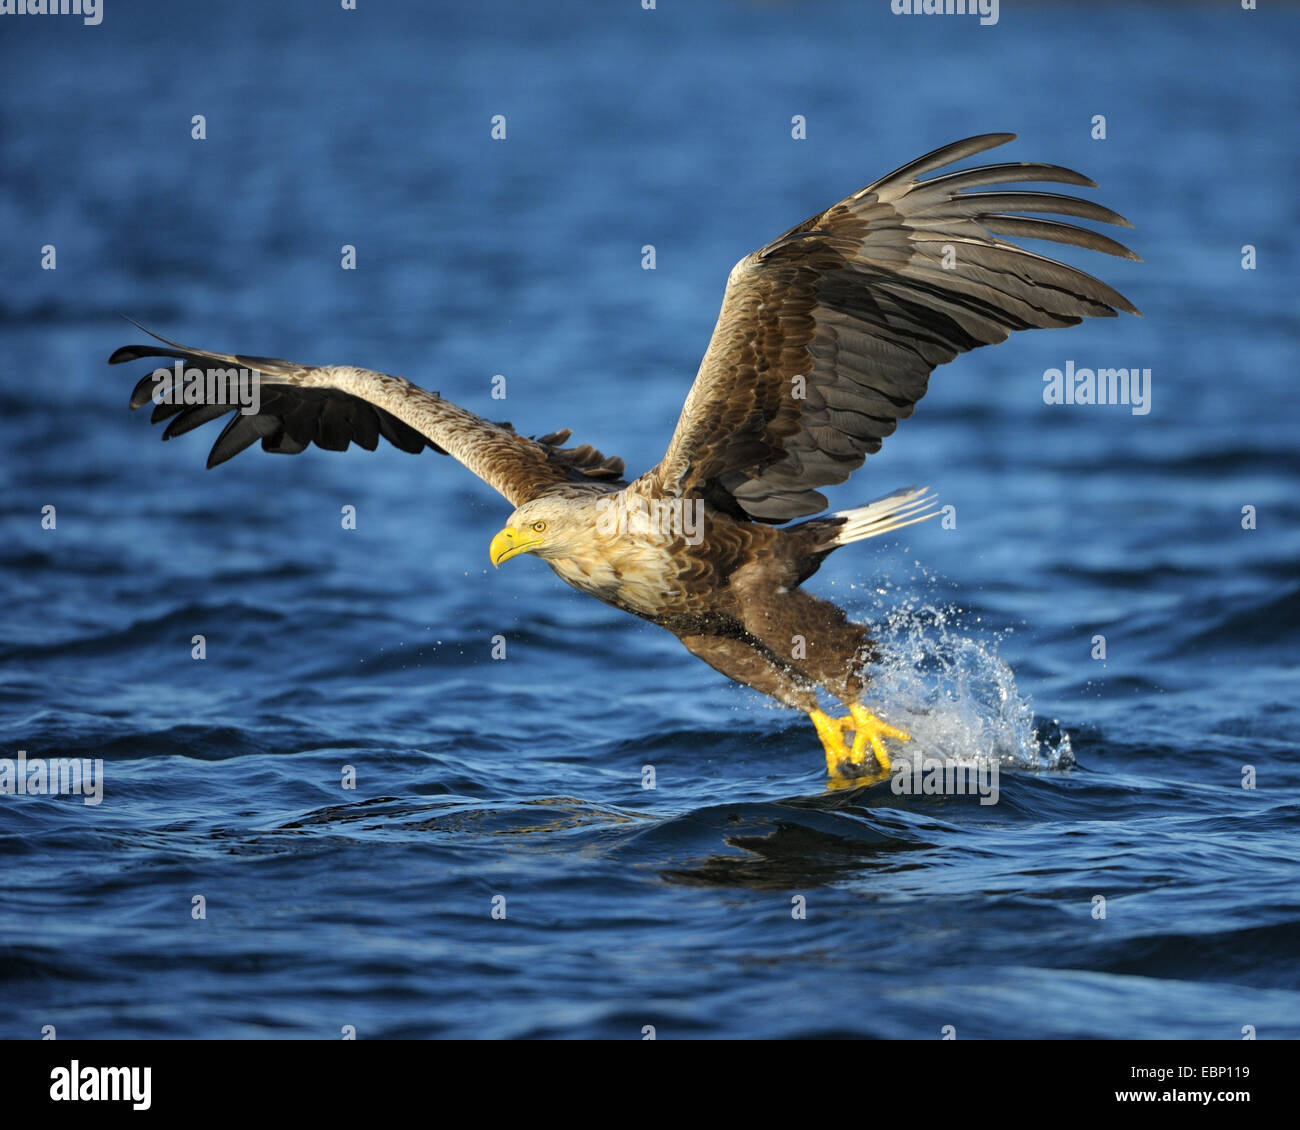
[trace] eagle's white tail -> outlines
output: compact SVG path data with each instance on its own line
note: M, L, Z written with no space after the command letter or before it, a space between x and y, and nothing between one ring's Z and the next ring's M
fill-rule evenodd
M822 544L828 549L856 541L872 538L933 517L940 513L935 507L938 497L928 493L928 487L908 487L892 493L862 507L834 513L825 520L828 524L836 519L843 519L841 523L827 530L828 535Z

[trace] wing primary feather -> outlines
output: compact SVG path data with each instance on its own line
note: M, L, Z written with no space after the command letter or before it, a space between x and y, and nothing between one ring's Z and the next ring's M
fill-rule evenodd
M904 165L860 190L853 198L857 198L877 191L882 187L900 182L914 179L928 172L1014 140L1017 135L1013 133L990 133L975 136L940 147L911 162Z
M979 223L994 234L1012 237L1041 239L1077 246L1133 261L1142 261L1138 254L1116 240L1097 232L1059 221L1016 216L999 213L992 213L981 217Z

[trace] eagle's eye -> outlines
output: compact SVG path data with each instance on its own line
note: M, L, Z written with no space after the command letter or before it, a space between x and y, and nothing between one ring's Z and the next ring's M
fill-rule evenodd
M532 529L538 533L543 533L547 528L547 524L543 519L532 523Z

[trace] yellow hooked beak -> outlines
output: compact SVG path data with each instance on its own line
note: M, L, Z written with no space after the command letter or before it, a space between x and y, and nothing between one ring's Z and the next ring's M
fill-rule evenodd
M510 525L495 534L489 546L490 560L495 567L522 553L529 552L543 541L542 537L532 534L523 534Z

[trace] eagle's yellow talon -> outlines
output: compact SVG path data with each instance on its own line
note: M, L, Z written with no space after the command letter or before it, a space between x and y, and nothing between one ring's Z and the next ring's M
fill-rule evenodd
M909 741L912 737L905 732L889 725L858 704L851 705L849 715L835 719L816 709L809 713L825 751L828 774L832 779L847 777L841 766L846 761L850 767L866 764L868 744L881 770L888 771L892 766L882 738L892 738L899 741ZM845 741L845 733L853 732L853 741L851 746Z
M908 733L889 725L858 703L850 706L850 717L841 720L841 724L854 729L854 739L849 759L855 764L862 764L866 759L866 748L869 743L874 756L882 770L888 771L892 765L881 738L892 738L901 742L910 741L911 737Z

